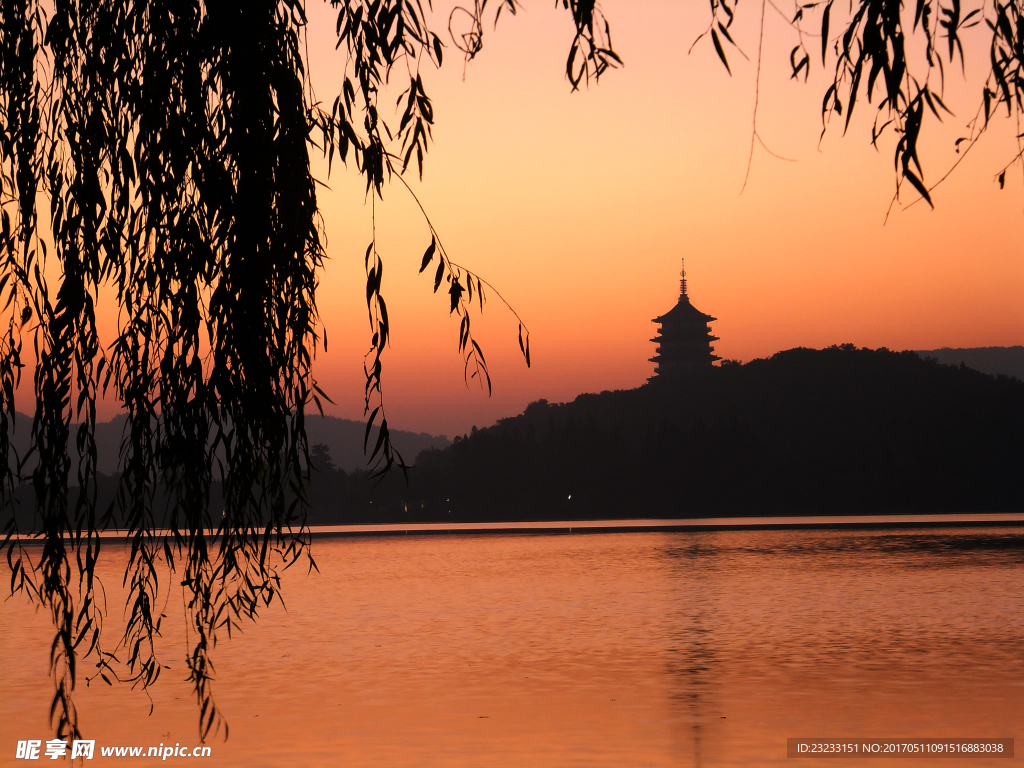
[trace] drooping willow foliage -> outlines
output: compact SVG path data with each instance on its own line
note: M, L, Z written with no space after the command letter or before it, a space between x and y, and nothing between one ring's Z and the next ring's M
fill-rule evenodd
M155 651L169 564L183 591L190 636L187 665L199 705L201 738L224 726L211 687L215 638L279 596L279 570L309 556L303 489L309 459L304 427L305 409L321 395L311 371L320 340L315 295L324 246L310 159L315 153L347 163L363 175L371 201L414 163L421 174L435 117L420 70L439 65L452 47L470 62L501 12L516 13L516 0L475 0L450 12L445 38L431 30L433 9L417 0L324 0L334 10L343 87L328 107L314 95L305 59L306 12L303 0L0 0L0 453L0 501L11 519L4 542L13 588L39 601L52 615L53 721L60 736L80 734L72 696L84 662L107 682L116 677L147 688L163 669ZM958 29L981 19L992 29L992 73L977 134L998 107L1020 116L1024 80L1022 3L984 0L975 14L948 0L918 0L914 11L893 0L853 0L840 39L829 36L833 2L796 6L800 44L791 57L795 76L810 63L801 22L815 7L822 12L822 55L836 54L835 85L825 97L825 113L851 112L858 93L882 93L881 111L901 133L897 172L920 191L924 183L915 151L925 109L941 112L940 88L911 76L904 38L925 36L928 72L959 51ZM105 395L121 401L128 418L121 454L117 515L129 535L128 620L125 634L111 648L102 637L102 587L95 575L101 532L112 512L97 506L96 402ZM381 360L390 333L375 233L366 250L366 296L372 342L366 361L366 406L370 425L379 417L379 440L370 452L383 472L404 461L391 446L383 409ZM449 257L428 219L431 240L420 269L434 268L434 292L444 286L460 322L459 343L468 375L490 383L482 350L472 337L469 312L494 287ZM594 0L555 0L573 20L566 73L573 90L621 63L612 46L609 27ZM15 456L10 440L23 371L33 392L30 456ZM31 485L38 546L25 546L12 511L17 485ZM724 62L736 2L711 0L713 44ZM117 336L102 345L96 323L101 293L117 300ZM384 90L402 92L397 115L380 103ZM529 364L529 335L521 322L519 344Z
M0 342L0 496L8 513L23 474L32 487L39 547L25 547L12 512L4 544L14 591L25 592L50 611L55 629L50 662L55 688L51 716L60 737L80 735L73 697L83 661L108 683L114 676L148 688L163 669L156 653L161 601L172 586L159 580L169 564L183 590L190 637L188 668L199 706L201 738L224 725L213 696L211 653L217 637L279 596L279 571L309 554L303 490L309 459L304 427L305 408L321 394L311 374L320 336L315 296L324 245L310 160L313 151L354 164L374 196L415 158L421 171L434 117L419 68L441 62L445 44L428 28L429 10L414 0L332 0L345 85L329 111L314 99L305 57L306 4L298 0L1 0L0 5L0 166L2 170L2 338ZM112 511L97 508L96 400L116 397L129 417L122 445L117 512L129 538L127 629L112 651L102 641L102 587L95 575L100 537ZM616 63L592 3L562 0L576 24L569 66L575 85ZM380 356L387 344L388 320L380 289L383 264L372 242L367 257L367 300L374 339L367 371L367 407L382 408ZM487 374L482 352L469 333L469 301L485 284L436 248L455 311L464 317L459 347L470 364ZM15 395L25 370L30 371L34 398L30 456L14 456L10 441L16 410ZM390 127L377 109L380 90L405 78L404 112ZM117 295L117 336L109 346L100 343L96 318L101 295ZM383 418L378 453L387 469L396 461ZM480 33L456 41L470 59L480 48ZM482 31L487 2L467 10L474 28Z
M905 181L933 208L932 190L948 176L948 172L932 184L926 180L917 148L927 118L942 120L956 117L943 101L948 67L964 68L963 31L980 25L988 30L990 70L983 85L977 111L966 120L965 135L956 142L956 167L980 138L1000 110L1016 121L1018 148L993 175L1002 188L1008 171L1014 164L1024 166L1024 126L1020 123L1024 107L1024 0L910 0L819 0L781 4L773 0L761 0L761 38L766 13L780 13L793 28L796 40L789 57L793 78L807 77L813 62L820 58L821 66L831 70L832 82L823 96L822 112L825 129L834 116L843 121L843 131L847 129L859 99L876 104L871 139L873 146L888 128L898 135L895 151L896 187L893 202L899 199L901 186ZM727 47L738 48L730 32L740 0L710 0L711 21L700 37L709 36L722 63L728 69ZM756 105L751 149L757 136ZM757 64L760 78L760 43Z

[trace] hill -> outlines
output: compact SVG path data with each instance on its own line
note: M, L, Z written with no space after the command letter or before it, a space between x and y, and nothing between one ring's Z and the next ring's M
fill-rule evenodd
M310 447L320 444L326 445L336 466L349 473L366 467L366 457L363 451L365 422L317 415L307 416L306 423L307 436ZM118 472L119 455L127 417L121 414L110 421L97 423L95 434L97 446L97 467L99 472L111 476ZM452 444L448 437L406 431L392 430L390 434L394 445L409 462L423 450L442 449ZM28 450L32 417L22 413L17 413L11 443L20 457ZM370 436L370 446L375 443L379 429L373 427ZM77 474L77 462L73 462L71 473L73 479Z
M421 453L408 487L388 481L376 492L373 514L357 500L325 511L334 522L568 519L763 514L768 515L1023 510L1024 498L1024 382L922 359L912 352L860 349L847 345L820 350L794 349L760 360L705 370L675 384L656 380L638 389L583 395L566 404L533 403L522 414L455 440L450 448Z
M310 491L313 502L312 519L317 523L325 515L331 520L339 503L346 508L372 508L370 501L375 485L366 469L366 457L363 452L364 422L317 415L306 418L306 430L314 465L320 470L317 476L319 480ZM103 512L113 504L118 485L118 461L127 417L123 415L96 425L98 484L98 508ZM448 437L397 430L390 432L394 445L408 461L423 451L442 450L452 444ZM23 532L39 528L34 513L33 491L29 482L24 482L15 490L15 502L18 527ZM18 412L10 441L18 456L24 457L29 445L32 417ZM210 507L212 519L216 519L221 490L219 482L214 482L211 492ZM158 516L165 513L166 495L161 490L155 504ZM76 484L78 461L73 459L69 477L72 485ZM0 510L0 531L9 523L9 510ZM22 470L23 479L29 474L34 463L31 458ZM376 441L378 430L373 428L369 436L370 446ZM77 491L73 490L69 498L69 507L73 506ZM115 511L112 524L117 525L122 516ZM397 478L393 477L388 480L393 484Z
M958 366L962 364L979 371L994 375L1008 375L1024 381L1024 346L1014 346L1010 347L948 348L915 351L921 358L932 358L943 364Z
M673 382L656 380L637 389L581 395L569 403L534 402L520 414L451 441L426 435L411 435L427 446L405 478L398 470L378 481L361 468L362 423L315 417L307 425L314 467L308 491L310 524L547 520L643 517L679 518L708 516L1023 511L1024 499L1024 381L924 359L912 352L860 349L845 344L821 350L797 348L745 364L727 363ZM410 433L398 433L407 459L412 455Z
M367 457L362 449L366 425L364 421L349 420L316 414L305 419L308 442L311 447L321 444L328 446L331 458L337 467L347 472L353 472L365 469L367 465ZM410 464L420 452L430 450L441 450L452 444L447 436L390 429L390 434L393 445ZM373 448L379 431L375 425L370 431L369 448Z

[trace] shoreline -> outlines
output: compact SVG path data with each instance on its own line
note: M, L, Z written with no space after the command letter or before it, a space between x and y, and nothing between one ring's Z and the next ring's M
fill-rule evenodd
M555 535L643 532L699 532L741 530L889 529L963 527L991 527L1024 526L1024 513L982 513L950 514L893 515L840 515L769 517L764 516L724 518L629 519L479 523L374 524L312 527L310 532L317 537L436 535Z
M759 516L704 518L666 518L466 523L407 523L310 526L312 538L383 536L480 535L558 535L645 532L696 532L774 530L880 530L982 527L1024 527L1024 513L950 513L942 514L782 516L777 517ZM128 540L128 534L118 530L100 531L100 538L110 540ZM40 540L37 535L26 533L11 538L29 544Z

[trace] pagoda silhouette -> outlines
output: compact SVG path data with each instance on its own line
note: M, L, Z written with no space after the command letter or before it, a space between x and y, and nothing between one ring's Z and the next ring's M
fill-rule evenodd
M660 325L658 335L650 341L657 344L656 355L649 360L656 364L654 375L648 381L674 379L696 371L712 367L713 362L722 358L714 354L712 343L719 339L711 334L710 323L718 319L701 312L691 304L687 291L686 272L683 264L680 285L680 296L675 306L668 312L651 321Z

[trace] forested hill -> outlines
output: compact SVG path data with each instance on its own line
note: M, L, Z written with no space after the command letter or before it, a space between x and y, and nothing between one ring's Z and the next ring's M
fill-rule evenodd
M944 364L958 365L962 364L980 371L994 375L1003 374L1024 380L1024 346L1019 345L1010 347L944 348L932 350L916 350L917 354L923 358L931 357Z
M923 359L912 352L858 349L848 345L820 350L794 349L745 364L727 363L674 383L657 381L633 390L583 395L566 404L532 403L522 414L455 440L448 448L421 451L406 481L397 469L378 483L364 471L350 472L333 457L333 445L311 429L314 467L308 491L310 524L483 521L906 512L1024 511L1024 381ZM31 529L30 487L24 485L20 514L22 531ZM112 499L112 486L101 493L103 507ZM219 486L214 489L211 510L219 504Z
M1024 382L922 359L912 352L859 349L846 345L823 350L793 349L762 360L710 369L676 384L657 381L634 390L585 395L568 404L533 403L520 415L457 440L449 449L421 453L408 485L389 482L379 489L374 511L335 507L335 515L354 521L578 519L608 517L674 517L738 514L799 514L1024 510Z

